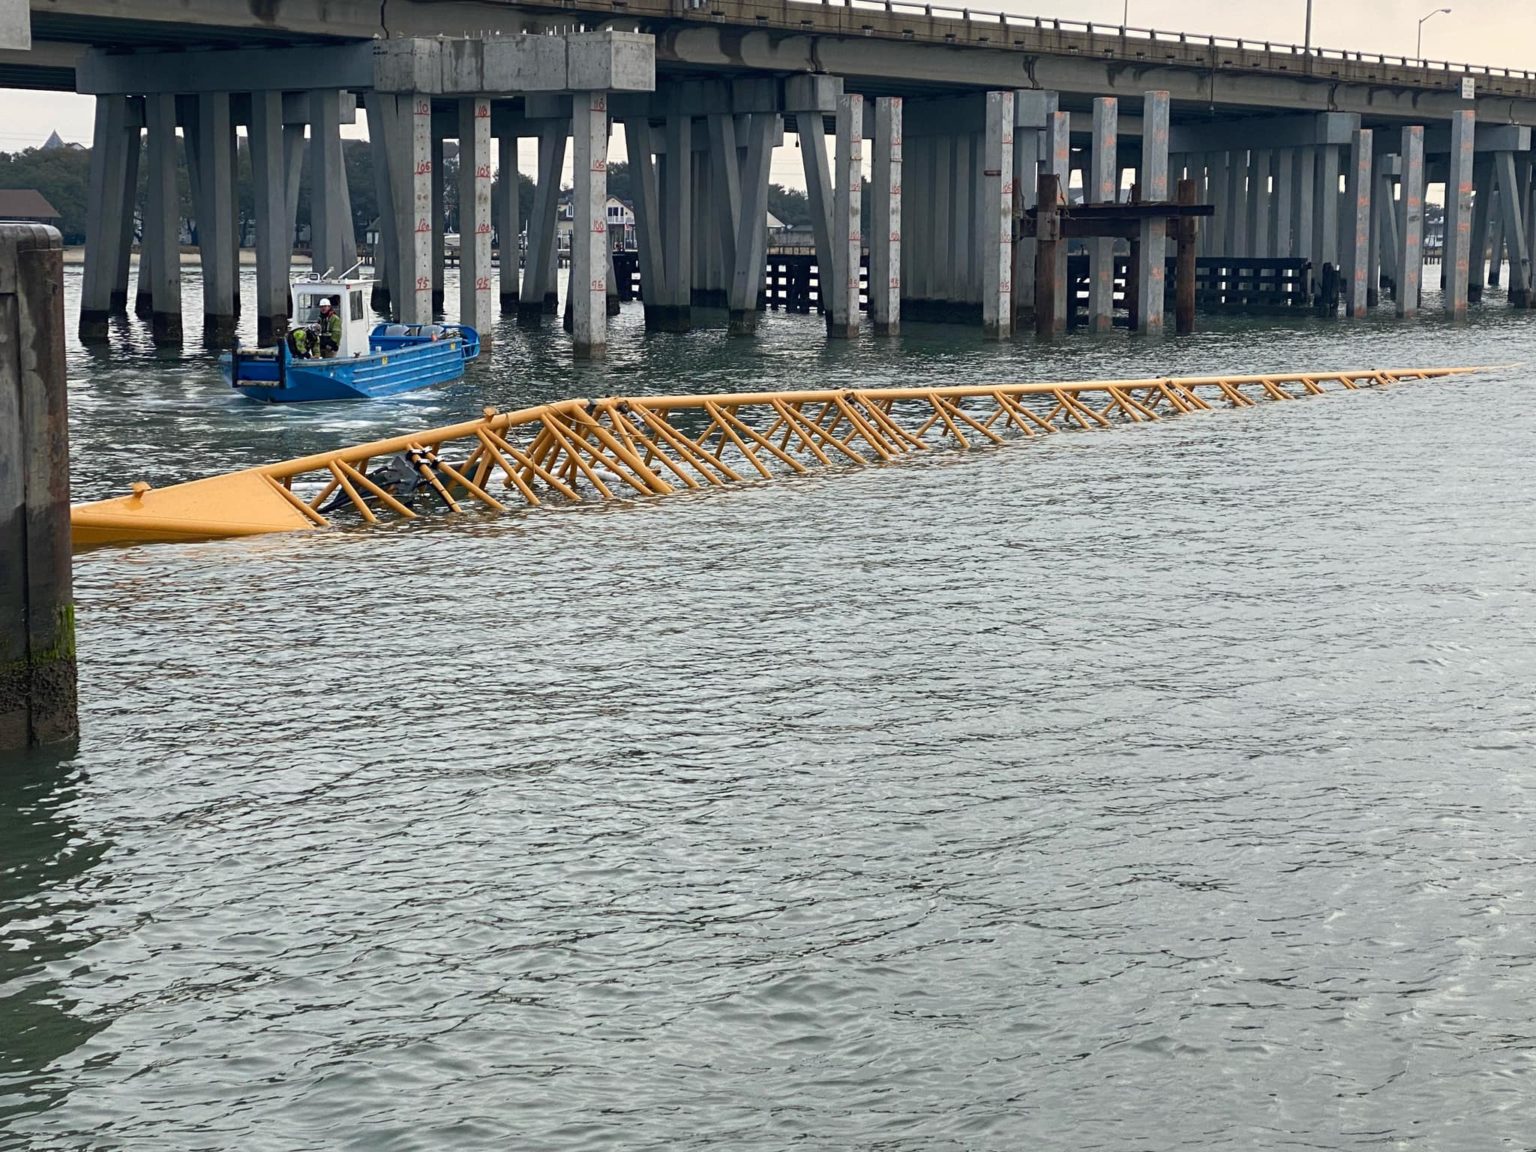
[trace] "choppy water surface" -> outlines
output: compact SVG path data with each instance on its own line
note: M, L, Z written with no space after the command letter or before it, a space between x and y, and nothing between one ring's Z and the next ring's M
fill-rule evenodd
M0 772L0 1147L154 1149L1048 1149L1297 1148L1530 1149L1536 1126L1536 866L1528 814L1536 785L1536 420L1531 366L675 498L401 527L99 552L77 558L83 739L75 756ZM269 410L226 396L201 353L157 358L130 327L111 357L72 350L76 496L93 497L474 415L480 408L582 394L1536 360L1536 319L1490 303L1462 328L1438 321L1221 325L1187 342L1070 338L1052 347L985 348L973 333L915 328L899 341L826 346L815 319L770 316L755 344L710 331L647 339L627 309L606 367L569 368L561 334L500 329L495 354L460 386L382 404Z

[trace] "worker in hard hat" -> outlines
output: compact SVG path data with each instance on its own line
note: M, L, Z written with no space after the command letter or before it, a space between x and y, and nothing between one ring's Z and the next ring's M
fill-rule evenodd
M319 303L319 313L317 325L320 355L324 358L334 358L339 351L342 335L342 319L333 308L331 298L322 298Z

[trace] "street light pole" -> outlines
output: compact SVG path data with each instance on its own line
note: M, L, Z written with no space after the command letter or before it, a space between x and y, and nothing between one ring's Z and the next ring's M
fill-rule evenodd
M1447 14L1451 13L1452 9L1448 7L1435 9L1419 19L1418 24L1418 33L1416 45L1416 59L1422 61L1423 57L1422 50L1422 34L1423 24L1434 15L1443 13Z
M1304 40L1304 55L1310 55L1310 42L1312 23L1312 0L1307 0L1306 7L1306 14Z

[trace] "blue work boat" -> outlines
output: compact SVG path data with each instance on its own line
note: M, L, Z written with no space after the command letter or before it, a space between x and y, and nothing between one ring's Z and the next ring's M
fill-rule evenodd
M364 295L372 286L370 281L314 278L292 283L293 313L287 338L275 349L236 349L220 358L224 378L243 395L266 402L296 402L383 397L460 379L466 362L478 356L480 341L476 329L459 324L368 324ZM340 321L340 335L333 355L319 354L320 301L329 300Z

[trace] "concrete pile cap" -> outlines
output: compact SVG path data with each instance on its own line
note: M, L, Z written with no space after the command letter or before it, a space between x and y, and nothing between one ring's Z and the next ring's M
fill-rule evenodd
M374 86L377 91L434 95L512 95L588 91L649 92L655 89L655 39L645 34L607 30L559 35L522 34L481 39L430 39L407 38L378 41L374 47Z

